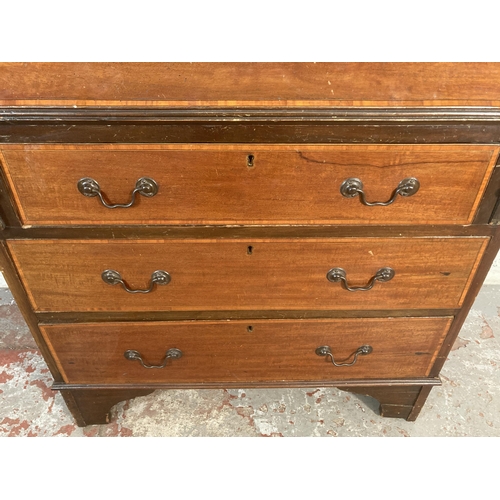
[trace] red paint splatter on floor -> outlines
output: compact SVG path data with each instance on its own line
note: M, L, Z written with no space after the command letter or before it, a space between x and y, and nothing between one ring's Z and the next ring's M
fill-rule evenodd
M483 317L484 322L480 336L483 339L495 338L494 337L493 331L491 327Z
M49 401L54 399L55 395L54 391L51 390L45 383L40 380L31 380L29 383L30 386L35 386L41 389L43 399L48 402Z
M465 340L459 337L457 337L451 349L453 351L457 350L463 347L466 347L470 342L470 340Z
M6 372L1 372L0 375L0 383L5 383L8 381L13 379L14 377Z
M251 423L253 423L253 421L251 418L254 412L252 407L236 407L236 413L241 416L245 418L247 418L251 420Z
M226 406L227 407L233 408L233 407L230 403L231 400L238 399L238 396L233 395L229 393L225 388L223 391L223 399L220 405L219 405L214 409L219 412L223 410ZM210 409L207 411L210 412Z
M5 417L0 423L0 425L9 425L7 426L19 424L20 420L18 418L16 419L12 419L8 417Z
M84 436L89 437L99 437L99 427L95 426L90 426L92 427L84 428L83 431Z
M29 424L26 420L19 423L19 424L12 427L11 428L8 437L13 437L18 436L20 435L22 431L26 431L29 427Z
M56 436L59 435L70 436L76 429L76 425L74 424L69 424L61 427L57 432L52 435Z
M103 430L102 436L107 437L133 437L133 433L131 429L123 426L116 422L106 425Z
M27 354L36 354L39 352L35 350L6 350L2 349L0 352L0 365L5 367L10 365L14 363L22 362Z
M286 407L282 402L277 408L273 409L274 412L283 413L285 413L286 409Z
M231 408L235 410L237 414L243 418L248 421L249 425L254 428L255 428L255 422L253 418L254 410L251 406L241 407L243 406L235 407L231 406Z
M319 389L317 389L312 392L306 392L307 396L311 397L315 394L321 390Z

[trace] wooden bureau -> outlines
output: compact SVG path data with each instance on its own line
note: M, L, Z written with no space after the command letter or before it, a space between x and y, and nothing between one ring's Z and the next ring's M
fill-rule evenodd
M119 401L167 388L334 387L378 398L382 415L415 420L432 387L440 384L440 371L499 248L500 146L500 64L286 63L117 63L0 64L0 163L1 268L54 378L53 388L61 391L79 426L108 422L109 409Z

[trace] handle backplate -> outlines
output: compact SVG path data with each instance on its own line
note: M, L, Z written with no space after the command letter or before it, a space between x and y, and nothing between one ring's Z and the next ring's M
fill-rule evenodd
M124 352L124 356L127 360L134 361L136 360L140 362L143 367L149 369L159 369L164 368L167 364L168 359L180 359L183 355L182 351L176 348L169 348L166 353L161 364L159 365L152 365L144 361L141 354L136 350L128 350Z
M316 349L315 352L318 356L328 356L334 366L339 367L346 367L353 366L357 361L359 355L364 356L369 354L373 352L372 346L368 345L363 345L358 348L348 359L352 356L354 356L353 362L349 363L340 363L336 362L332 353L330 346L321 346Z
M106 283L110 285L115 285L120 284L125 291L129 293L149 293L153 290L155 285L166 285L171 282L171 277L169 273L165 271L161 270L154 271L151 276L150 281L149 287L146 289L130 289L125 282L118 271L109 269L104 271L101 275L102 280Z
M349 285L347 281L347 277L345 269L340 268L333 268L329 270L326 276L329 282L342 282L346 290L351 291L367 291L372 289L376 281L383 282L388 282L395 276L395 272L392 268L388 267L384 267L379 269L376 273L370 280L366 286L360 286L354 287Z
M119 208L129 208L134 204L137 193L146 197L154 197L158 192L158 185L154 179L146 177L139 178L136 183L134 190L132 191L130 203L124 204L109 204L106 200L97 181L90 177L86 177L79 180L77 184L77 188L81 194L87 197L99 197L100 200L103 206L110 209Z
M361 203L367 206L387 206L391 204L396 200L398 195L405 197L411 196L417 193L420 187L420 182L415 177L410 177L402 180L392 194L390 199L385 202L368 202L363 188L363 184L361 180L357 178L348 178L341 184L340 189L341 195L347 198L352 198L359 195Z

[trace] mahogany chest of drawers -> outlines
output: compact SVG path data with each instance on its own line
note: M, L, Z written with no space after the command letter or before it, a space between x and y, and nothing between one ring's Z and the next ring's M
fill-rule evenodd
M378 398L382 415L415 420L432 386L440 384L439 373L500 245L498 223L500 127L500 64L217 64L0 64L0 73L7 86L0 89L0 163L1 264L7 280L55 379L53 388L61 391L79 426L106 422L113 404L160 389L220 387L336 387Z

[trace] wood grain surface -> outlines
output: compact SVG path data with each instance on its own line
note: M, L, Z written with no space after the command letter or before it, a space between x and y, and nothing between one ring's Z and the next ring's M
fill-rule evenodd
M319 310L436 309L460 307L475 269L490 238L353 238L349 239L294 240L138 240L75 241L71 240L10 240L8 245L35 311L178 311L221 310ZM381 267L392 267L397 274L390 282L378 283L369 291L348 292L338 283L327 281L326 274L333 267L345 268L350 286L365 286ZM101 273L109 268L118 271L131 289L147 289L152 272L162 269L171 275L171 283L158 287L148 294L129 294L118 285L111 286L101 279Z
M1 265L55 379L79 425L105 422L111 404L159 388L335 386L378 397L383 415L414 419L433 385L499 247L500 229L490 223L497 206L499 174L494 169L500 150L500 63L0 63L0 215ZM140 198L132 209L107 210L94 198L84 198L75 187L81 177L94 177L110 203L126 203L138 177L154 177L160 187L157 197ZM361 178L368 201L387 201L402 178L417 177L422 187L417 194L386 207L364 207L358 198L343 199L338 188L349 177ZM168 270L173 281L145 295L126 293L119 285L109 286L100 278L104 269L116 269L131 288L146 288L154 270ZM325 277L332 267L344 268L351 286L365 286L380 267L394 268L395 278L368 291L350 292ZM126 350L135 349L151 364L160 364L168 348L180 348L184 355L161 369L147 369L123 356ZM337 361L348 363L359 346L371 345L374 351L349 367L334 367L329 359L314 354L320 345L329 345Z
M385 145L377 146L330 145L225 145L70 146L3 146L1 152L5 171L24 225L119 224L244 224L251 225L274 224L467 224L472 221L498 155L498 146L480 146ZM86 176L96 180L109 203L128 203L137 179L144 176L153 178L159 185L159 193L152 198L138 197L132 208L106 209L98 199L85 197L77 189L77 182ZM412 197L399 196L391 206L369 207L362 205L359 198L344 198L339 191L344 180L355 177L362 180L368 201L388 201L402 179L416 177L422 186Z
M155 105L251 105L255 103L269 105L339 104L348 105L444 105L498 105L500 93L500 63L495 63L2 63L0 67L0 104L9 105L45 104L90 105L134 105L148 103Z
M302 321L256 321L250 324L239 321L208 322L128 323L46 325L40 327L68 383L206 382L304 380L360 378L364 379L417 377L426 376L451 322L451 318L378 318ZM317 347L329 345L338 363L348 359L361 345L372 345L373 353L363 356L351 367L335 367L328 359L314 354ZM159 364L170 347L180 349L184 355L179 359L168 361L164 369L145 369L139 362L125 359L124 352L130 349L139 351L146 363Z

